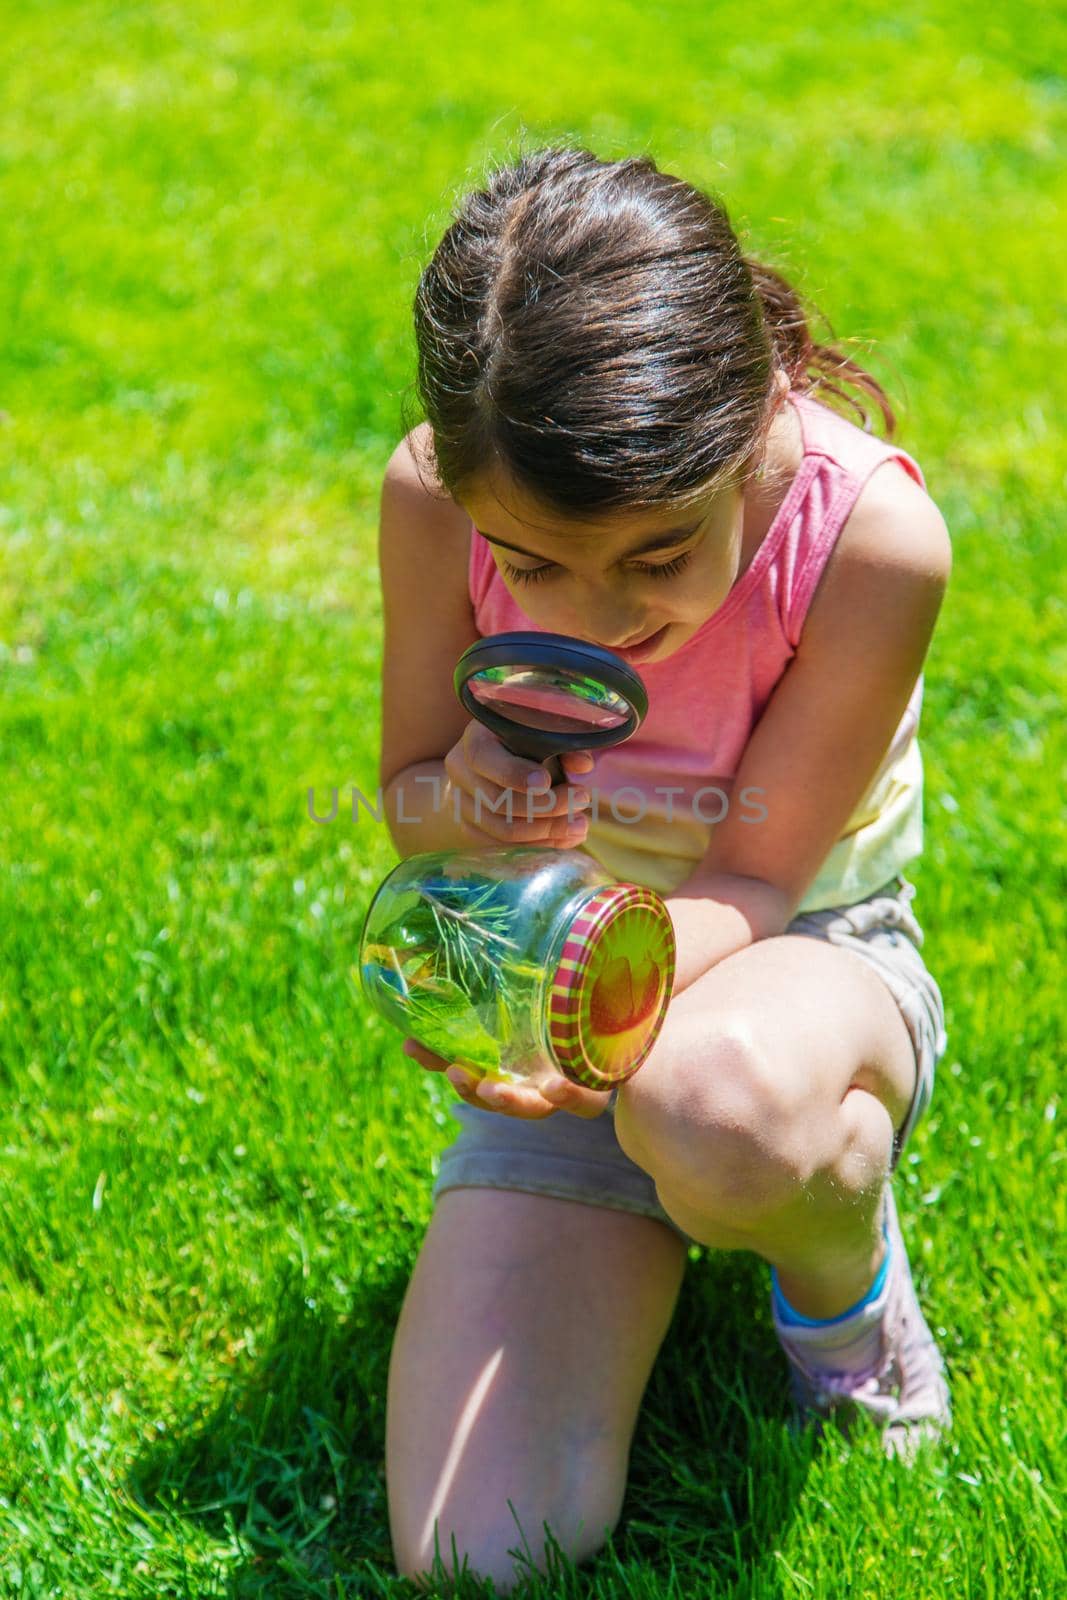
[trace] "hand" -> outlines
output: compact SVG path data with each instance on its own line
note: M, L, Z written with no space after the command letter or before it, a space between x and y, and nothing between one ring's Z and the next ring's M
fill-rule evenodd
M565 782L529 792L526 779L545 770L538 763L511 754L491 731L473 719L443 761L449 784L445 804L450 813L458 808L463 833L474 843L484 846L519 845L570 848L582 842L588 829L587 819L578 814L591 803L588 793ZM562 755L559 759L568 779L579 780L594 768L592 752L578 751ZM510 793L511 806L509 823L507 804Z
M596 1091L573 1083L560 1073L536 1088L528 1084L516 1084L480 1079L466 1071L461 1061L453 1063L429 1050L413 1038L407 1038L403 1045L403 1051L431 1071L444 1072L465 1102L523 1120L543 1120L558 1111L566 1111L587 1120L595 1119L607 1109L611 1091Z

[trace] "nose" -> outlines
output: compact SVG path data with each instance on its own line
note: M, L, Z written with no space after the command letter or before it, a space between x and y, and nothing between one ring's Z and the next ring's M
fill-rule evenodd
M599 640L607 649L628 648L655 630L650 625L646 625L624 631L620 629L616 631L615 635L603 632L598 635Z
M619 605L609 597L589 598L581 603L577 616L582 630L590 635L591 641L610 649L627 646L630 642L640 639L653 630L653 625L631 616L621 615Z
M625 649L654 630L650 628L642 628L635 630L600 628L590 624L590 619L586 616L583 620L583 628L590 629L590 642L607 649Z

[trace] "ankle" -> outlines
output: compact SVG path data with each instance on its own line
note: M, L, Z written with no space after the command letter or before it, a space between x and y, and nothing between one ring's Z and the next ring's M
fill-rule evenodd
M786 1312L791 1311L801 1318L818 1321L836 1320L850 1314L881 1290L888 1267L890 1249L887 1230L882 1229L873 1253L854 1263L835 1262L828 1272L772 1268L772 1283L779 1299L784 1300Z

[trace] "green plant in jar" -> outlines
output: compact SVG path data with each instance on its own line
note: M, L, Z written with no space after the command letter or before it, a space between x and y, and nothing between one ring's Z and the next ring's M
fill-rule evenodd
M363 969L366 978L368 964L377 966L377 975L393 989L392 1003L412 1035L440 1054L465 1060L487 1077L510 1078L513 1074L499 1070L503 1051L512 1043L517 1019L544 971L525 957L514 934L516 896L499 880L459 876L446 878L432 875L412 885L395 906L393 916L364 948Z
M385 879L369 909L361 942L361 979L368 998L391 1022L446 1059L460 1060L480 1075L504 1081L530 1080L559 1071L594 1088L622 1081L644 1057L662 1021L673 975L673 930L666 908L653 892L617 883L585 854L514 846L511 850L481 854L445 853L408 858Z

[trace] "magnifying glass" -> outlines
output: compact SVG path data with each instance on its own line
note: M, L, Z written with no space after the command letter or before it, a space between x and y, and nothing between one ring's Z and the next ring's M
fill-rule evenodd
M557 756L579 750L596 750L619 744L636 732L648 711L647 693L638 673L613 652L568 636L544 632L515 631L493 635L476 642L461 657L454 672L454 689L464 709L494 733L511 753L543 764L553 785L567 779Z

